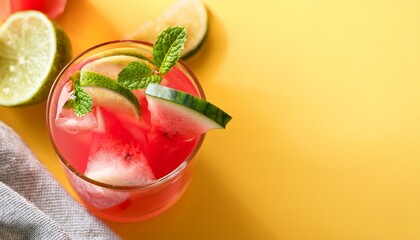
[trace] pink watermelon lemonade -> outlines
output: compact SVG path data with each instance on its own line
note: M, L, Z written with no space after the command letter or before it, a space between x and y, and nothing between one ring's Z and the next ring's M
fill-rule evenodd
M109 105L130 105L114 94L104 93L109 104L95 104L96 99L93 100L93 107L91 112L82 117L76 116L72 110L67 108L65 103L71 98L71 92L74 87L71 76L89 66L91 70L113 78L130 60L148 63L151 58L151 45L143 42L125 41L113 41L96 46L86 51L73 60L60 74L53 86L48 100L47 113L47 122L51 140L68 178L72 186L82 202L92 213L107 220L124 222L144 220L157 215L170 207L182 196L190 182L196 154L204 138L204 133L192 136L186 136L175 133L169 133L162 127L154 125L149 108L149 103L144 90L133 90L134 95L141 107L141 114L134 114L128 110L119 110ZM201 86L194 75L180 60L164 77L160 84L205 99Z

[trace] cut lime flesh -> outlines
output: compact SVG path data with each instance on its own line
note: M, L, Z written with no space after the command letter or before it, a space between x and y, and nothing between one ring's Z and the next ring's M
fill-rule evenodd
M52 84L59 72L71 58L71 46L68 38L65 33L42 13L35 11L13 13L0 28L0 105L7 106L21 106L36 103L45 100Z
M80 82L80 86L89 94L92 99L94 106L100 106L111 109L114 111L125 114L132 114L136 119L140 118L141 111L140 104L135 95L129 90L119 85L112 79L106 76L97 73L91 72L82 72Z
M190 135L204 133L212 129L225 128L227 123L233 118L230 115L211 103L187 93L156 84L150 83L145 92L152 118L152 121L169 131L174 131L181 134Z
M193 55L202 45L207 35L208 26L208 17L206 8L201 0L179 0L165 10L161 15L142 24L134 31L125 37L128 39L135 39L154 43L159 33L168 27L175 26L184 27L187 31L187 40L183 51L181 54L181 58L185 59Z
M88 71L97 73L106 76L115 80L118 78L118 75L125 66L132 62L140 62L152 68L154 66L149 62L144 60L137 57L122 55L117 55L113 56L109 56L98 59L91 62L83 66L81 70L82 74Z
M152 59L151 61L152 56L150 52L149 52L144 49L140 49L129 47L120 47L112 49L111 49L98 53L98 57L104 58L102 57L121 56L126 56L133 57L141 59L150 63L153 63ZM149 47L152 48L152 46Z

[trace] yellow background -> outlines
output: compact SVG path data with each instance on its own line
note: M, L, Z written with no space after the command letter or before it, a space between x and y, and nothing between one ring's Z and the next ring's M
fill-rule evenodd
M371 240L420 239L420 1L406 0L325 1L285 0L205 0L209 15L208 38L201 50L187 62L200 80L209 100L229 112L234 117L227 129L210 132L200 152L200 159L190 188L183 199L165 214L146 222L127 224L107 223L125 239L284 239L288 240L313 239L328 240L367 239ZM139 24L157 15L174 0L154 1L69 0L66 11L58 20L71 38L74 55L95 44L119 38L135 29ZM0 108L0 119L15 129L57 178L68 188L49 141L45 125L45 102L34 106L22 108Z

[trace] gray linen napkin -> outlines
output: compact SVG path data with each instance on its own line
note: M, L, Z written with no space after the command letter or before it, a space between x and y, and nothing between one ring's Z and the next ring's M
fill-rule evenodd
M27 146L17 134L10 128L0 121L0 239L4 240L25 239L49 239L47 240L75 239L87 240L94 239L121 239L115 234L108 227L99 220L94 217L83 207L69 195L38 160Z

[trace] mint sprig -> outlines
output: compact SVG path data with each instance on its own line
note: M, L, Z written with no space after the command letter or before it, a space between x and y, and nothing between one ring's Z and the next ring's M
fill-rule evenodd
M169 27L158 35L156 42L153 47L152 53L156 69L152 69L144 63L137 62L133 62L124 67L118 76L117 83L131 90L146 88L149 83L160 83L164 74L168 73L180 58L183 49L186 41L187 33L184 27Z
M79 117L82 117L88 113L92 111L92 99L89 94L86 93L80 85L80 72L78 71L71 75L70 79L73 83L73 91L71 92L71 96L69 100L67 101L65 105L70 105L73 109L74 113Z

